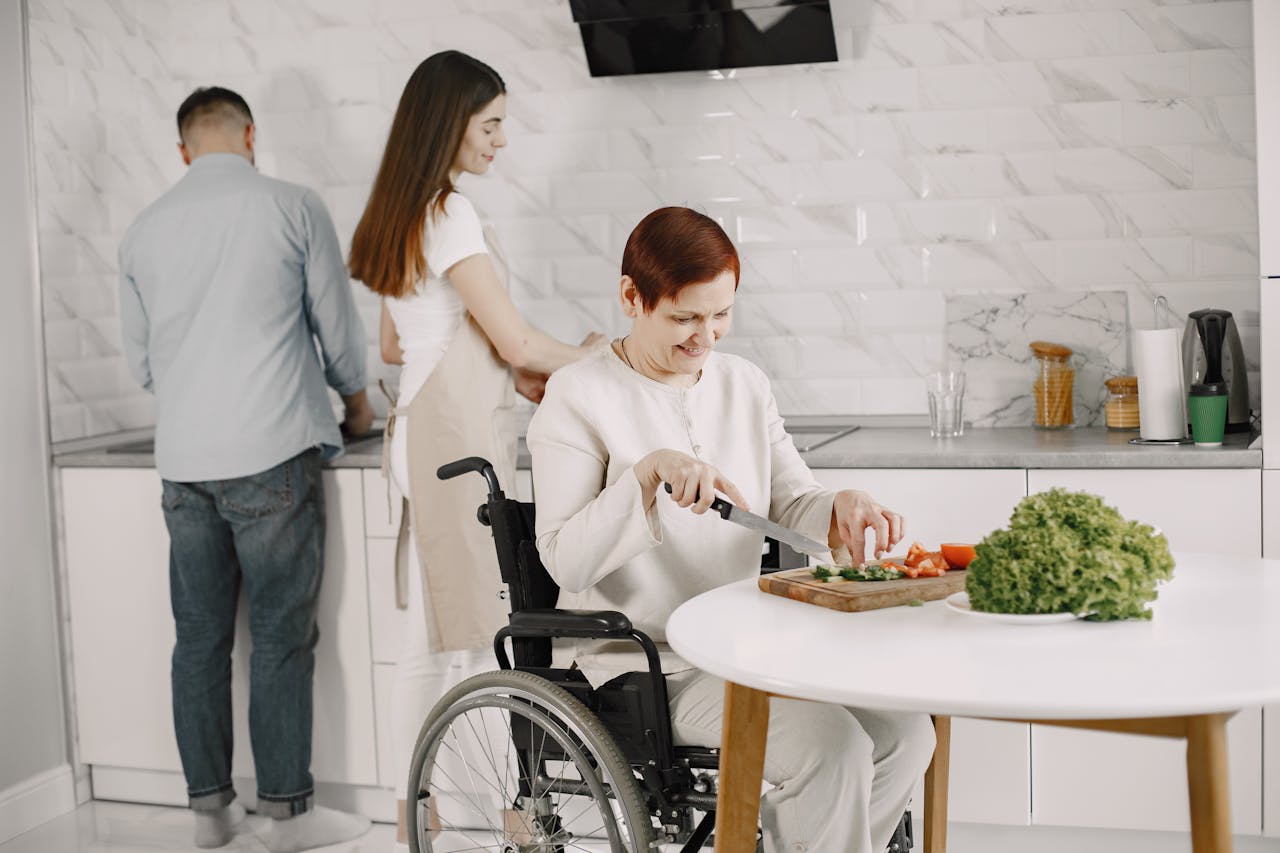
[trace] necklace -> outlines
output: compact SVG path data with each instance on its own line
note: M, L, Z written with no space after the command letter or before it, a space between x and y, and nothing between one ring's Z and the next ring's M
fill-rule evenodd
M618 351L627 366L634 371L648 378L654 378L649 376L635 367L626 349L626 343L630 336L629 334L618 342ZM693 379L694 384L702 377L702 372L700 369ZM659 379L654 381L663 381ZM663 383L667 385L672 383ZM691 385L686 387L692 387Z
M633 370L636 370L627 352L625 344L629 337L628 333L619 343L619 350L621 355L628 367Z

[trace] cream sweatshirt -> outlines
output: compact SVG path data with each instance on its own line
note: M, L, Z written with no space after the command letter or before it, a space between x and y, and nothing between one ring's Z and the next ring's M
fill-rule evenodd
M608 347L553 374L526 437L533 461L537 546L543 563L560 587L559 608L620 611L659 644L665 673L691 668L665 645L665 621L680 604L708 589L758 575L764 536L723 519L711 511L699 516L679 506L660 488L654 506L645 512L633 465L655 449L677 449L714 466L738 487L754 512L819 541L827 542L834 492L821 488L784 429L767 377L758 367L737 356L713 352L694 386L678 389L635 372ZM574 660L596 687L620 673L646 668L638 646L630 642L559 641L555 657L558 666Z

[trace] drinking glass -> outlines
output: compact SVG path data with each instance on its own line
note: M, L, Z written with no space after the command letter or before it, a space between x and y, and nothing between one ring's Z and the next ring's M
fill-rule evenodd
M965 381L965 373L957 370L943 370L930 373L926 378L930 418L930 432L933 437L957 437L963 434L962 404Z

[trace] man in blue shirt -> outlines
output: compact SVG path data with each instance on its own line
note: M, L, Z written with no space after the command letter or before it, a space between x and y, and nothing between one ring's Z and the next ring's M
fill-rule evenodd
M119 248L121 321L125 354L134 377L157 398L156 467L163 481L163 508L171 540L170 583L177 638L171 663L175 727L200 848L227 844L244 812L233 800L230 662L241 582L247 591L252 639L250 728L258 788L258 811L274 819L262 840L273 853L301 850L354 838L369 827L364 818L312 806L311 754L312 694L317 604L324 559L325 510L320 464L342 452L342 436L325 387L334 387L345 403L344 430L357 435L369 430L373 414L366 395L366 344L334 226L320 198L310 189L262 176L253 167L255 130L249 107L238 94L218 87L197 89L178 109L179 149L190 171L137 217Z

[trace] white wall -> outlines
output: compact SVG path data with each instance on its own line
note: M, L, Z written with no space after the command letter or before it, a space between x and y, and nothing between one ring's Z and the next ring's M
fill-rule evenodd
M42 340L36 283L36 232L29 152L22 0L0 0L0 117L0 212L0 485L0 842L12 825L18 799L68 760L55 615L50 500L50 469L40 348Z
M119 353L114 272L118 238L136 213L183 172L174 148L173 112L193 86L217 83L242 91L258 119L259 162L265 172L318 188L346 241L360 215L396 101L413 66L436 49L459 48L492 63L509 83L509 144L488 176L463 186L498 229L512 264L514 298L534 321L567 338L594 328L618 333L621 317L613 293L623 241L640 216L660 204L691 204L722 220L746 262L733 334L722 344L764 367L787 414L924 412L923 373L948 354L970 363L988 353L1006 373L971 371L965 414L983 424L1030 386L1029 354L1026 332L1079 347L1152 323L1151 299L1164 294L1179 314L1209 305L1235 310L1252 369L1258 362L1258 267L1251 8L1239 0L833 0L839 63L598 79L590 78L566 0L30 0L37 173L54 438L71 438L152 424L152 400L130 380ZM370 333L376 329L377 306L362 292ZM1101 375L1079 390L1096 401ZM1093 336L1078 331L1082 307ZM1106 295L1090 308L1082 292Z

